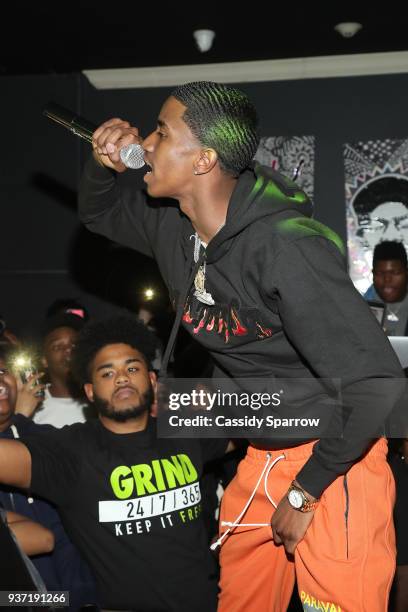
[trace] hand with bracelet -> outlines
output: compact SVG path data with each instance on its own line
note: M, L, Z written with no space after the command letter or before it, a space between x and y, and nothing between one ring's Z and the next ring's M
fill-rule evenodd
M276 545L283 545L287 553L293 554L298 544L303 538L314 516L314 510L320 501L306 492L295 479L292 483L287 493L282 499L278 505L273 515L271 523L274 541Z

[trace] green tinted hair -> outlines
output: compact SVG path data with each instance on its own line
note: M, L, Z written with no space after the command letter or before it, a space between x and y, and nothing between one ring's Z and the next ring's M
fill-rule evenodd
M183 104L186 108L183 118L193 134L204 147L212 148L217 152L220 165L224 171L235 176L239 175L248 165L255 155L259 142L257 113L253 104L244 93L234 88L212 82L203 81L184 84L176 88L171 95Z

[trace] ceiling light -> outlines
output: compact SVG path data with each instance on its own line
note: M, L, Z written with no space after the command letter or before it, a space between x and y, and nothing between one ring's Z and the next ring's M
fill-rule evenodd
M362 28L362 24L355 22L340 22L333 27L339 34L345 38L351 38Z
M207 29L201 29L193 32L194 37L198 48L201 52L205 52L209 50L212 46L215 35L214 31Z

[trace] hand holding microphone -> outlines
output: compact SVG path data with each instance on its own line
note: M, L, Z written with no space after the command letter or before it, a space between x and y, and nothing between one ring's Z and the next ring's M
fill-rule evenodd
M49 103L42 113L76 135L93 144L94 154L100 163L121 173L127 168L138 169L144 165L144 152L137 128L131 127L129 123L117 118L107 121L97 128L89 121L54 103Z
M141 168L144 164L144 151L140 144L141 140L137 128L133 127L126 121L117 118L113 118L105 122L94 131L92 142L96 158L104 165L114 169L119 172L123 172L127 168Z

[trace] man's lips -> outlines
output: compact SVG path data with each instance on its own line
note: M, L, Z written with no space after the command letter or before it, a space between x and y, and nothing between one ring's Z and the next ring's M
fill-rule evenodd
M151 175L153 171L153 168L151 164L145 156L145 162L147 169L146 173L145 173L144 177Z
M127 386L128 387L123 387L119 389L114 392L114 398L120 400L129 398L132 395L136 393L136 391L133 387Z
M397 290L395 288L391 287L384 287L382 290L383 294L387 295L391 295L395 293Z

